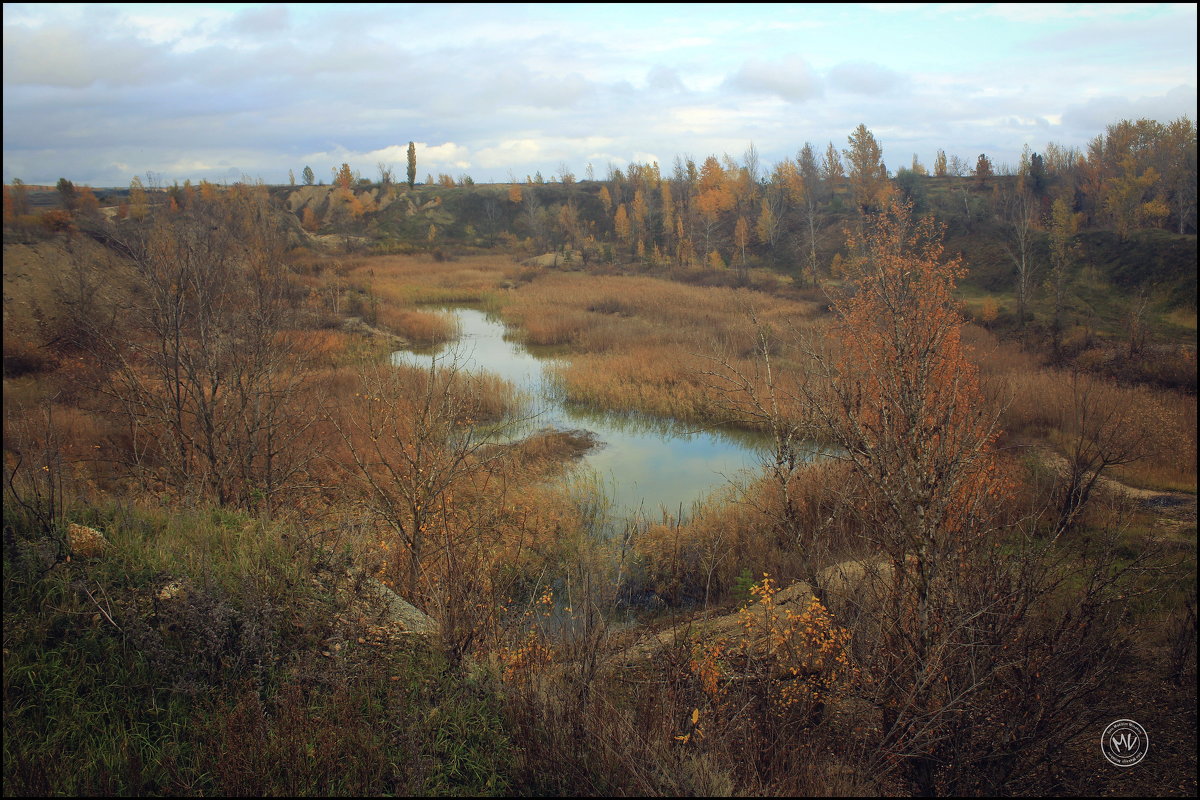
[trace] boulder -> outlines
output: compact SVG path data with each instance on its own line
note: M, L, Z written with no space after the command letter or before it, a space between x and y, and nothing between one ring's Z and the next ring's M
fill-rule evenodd
M87 558L95 558L101 556L108 546L108 542L100 531L90 527L70 522L67 529L67 537L69 549L72 555Z
M370 577L364 582L363 593L377 601L382 606L381 619L385 626L401 629L395 632L417 634L435 634L439 629L438 622L409 603L376 579Z

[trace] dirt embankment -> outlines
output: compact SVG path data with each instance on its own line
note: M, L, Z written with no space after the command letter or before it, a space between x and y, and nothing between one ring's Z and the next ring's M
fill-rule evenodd
M1180 531L1189 527L1195 528L1197 519L1197 498L1195 494L1184 492L1144 489L1130 486L1102 475L1097 481L1097 488L1114 496L1129 499L1156 516L1156 526L1174 531ZM1039 459L1059 475L1065 475L1068 470L1068 462L1063 456L1047 448L1039 447L1035 452Z

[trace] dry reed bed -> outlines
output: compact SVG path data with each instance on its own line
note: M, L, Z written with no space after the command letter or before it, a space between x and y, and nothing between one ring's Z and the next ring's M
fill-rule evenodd
M420 304L462 304L488 302L499 286L514 280L522 268L506 257L495 255L461 257L453 261L439 261L423 256L385 255L362 259L346 276L357 287L373 294L386 304L409 306Z
M414 344L421 345L434 345L454 340L458 335L458 325L451 315L439 312L401 309L388 305L379 307L376 313L376 324L385 328Z
M967 325L963 339L972 347L988 402L1001 410L1000 426L1010 440L1032 439L1045 440L1062 450L1071 445L1071 433L1080 423L1074 417L1086 406L1092 426L1108 419L1106 438L1139 439L1143 442L1136 449L1140 456L1135 462L1117 468L1112 477L1138 486L1195 492L1196 484L1197 438L1197 397L1178 392L1141 386L1123 386L1100 378L1042 366L1034 355L1024 351L1014 342L998 342L993 335L976 326ZM1087 399L1080 406L1076 393Z
M728 421L728 399L714 389L711 372L724 362L752 375L752 357L760 339L754 320L768 332L772 350L779 351L779 341L796 333L810 333L817 308L812 304L786 300L752 291L688 286L647 277L598 276L554 272L499 298L502 316L520 329L529 345L568 345L575 353L557 372L564 394L572 401L614 410L632 410L694 422Z

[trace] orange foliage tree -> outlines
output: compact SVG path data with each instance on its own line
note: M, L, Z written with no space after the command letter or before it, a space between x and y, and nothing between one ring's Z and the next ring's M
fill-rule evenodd
M976 369L964 352L953 292L963 268L958 259L942 260L942 230L932 219L912 220L910 204L889 203L859 234L846 233L851 247L861 254L854 291L837 303L840 352L824 398L813 405L829 436L857 476L854 504L867 534L882 551L890 568L874 607L880 646L872 665L884 717L884 751L910 754L901 760L915 785L927 787L932 779L934 729L956 688L942 682L941 661L955 634L945 621L960 616L958 582L977 549L988 547L996 500L1005 489L991 448L997 432L994 415L985 412Z
M335 175L335 185L345 190L349 190L351 186L355 183L355 179L354 174L348 164L344 162Z
M885 538L893 543L897 560L909 553L934 555L979 517L979 508L993 488L991 444L997 434L991 418L983 413L975 366L966 358L960 336L961 323L952 293L963 268L959 259L942 261L941 229L929 218L913 221L909 204L891 204L861 235L847 234L852 247L865 255L854 293L838 303L842 349L828 426L838 444L877 496L872 499L888 512Z
M708 252L714 249L714 240L721 222L721 215L735 205L735 197L729 186L726 174L715 157L710 157L704 162L697 188L698 193L695 200L695 206L700 216L701 230L704 236L704 250Z
M963 346L953 292L963 268L958 259L943 259L942 228L930 219L913 220L910 205L890 202L857 235L847 233L858 273L852 293L837 302L839 351L825 382L803 387L827 437L855 475L843 498L865 537L883 556L836 612L855 633L855 657L863 672L862 691L882 713L880 736L868 769L900 772L916 794L991 794L1040 766L1044 754L1058 747L1095 719L1091 699L1110 677L1121 651L1120 621L1129 577L1142 566L1117 563L1119 527L1095 532L1098 544L1084 560L1066 552L1059 536L1027 536L1031 520L1017 520L1011 509L1009 472L994 450L997 414L985 406L975 367Z

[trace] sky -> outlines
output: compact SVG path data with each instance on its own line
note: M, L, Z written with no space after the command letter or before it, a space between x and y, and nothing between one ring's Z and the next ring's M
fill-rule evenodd
M728 154L739 161L752 142L764 167L795 155L807 141L822 153L831 141L843 150L857 125L866 124L880 144L889 170L910 165L914 153L929 166L939 148L972 164L984 152L998 165L1016 163L1025 144L1039 152L1047 142L1080 148L1119 119L1197 117L1197 16L1195 4L790 4L284 5L202 4L5 4L3 50L3 180L52 185L60 177L91 186L125 186L133 179L286 182L308 165L326 183L342 161L373 180L382 161L404 178L408 141L417 143L417 180L442 173L493 183L534 174L604 177L610 168L655 161L668 173L676 158Z

